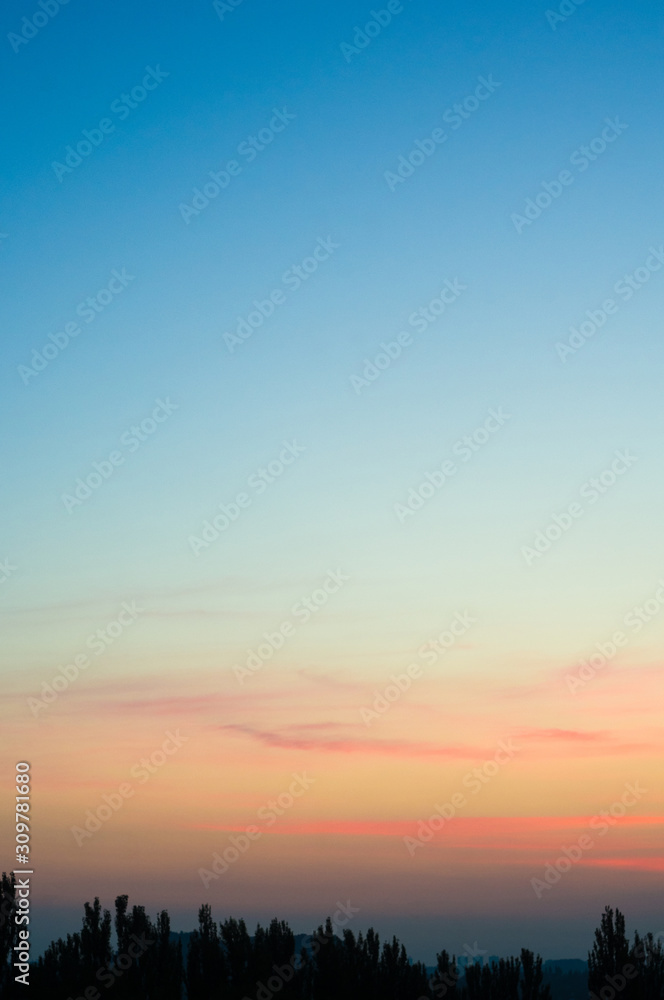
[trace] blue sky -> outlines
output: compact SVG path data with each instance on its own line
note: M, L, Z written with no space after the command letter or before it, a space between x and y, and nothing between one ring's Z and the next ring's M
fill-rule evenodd
M8 347L2 394L16 427L5 446L22 480L10 487L20 520L26 501L56 546L50 516L60 523L60 494L166 393L179 403L178 414L107 490L130 500L141 522L153 518L154 494L147 470L151 461L164 470L159 515L187 528L219 492L221 499L288 436L305 436L310 464L350 486L374 463L399 492L452 441L479 423L490 406L503 404L515 414L496 459L508 471L495 486L536 501L537 482L559 482L561 501L620 445L648 447L657 426L648 399L658 365L657 274L577 355L561 365L553 345L605 299L619 277L641 265L659 238L657 165L651 126L659 96L655 8L646 4L630 19L621 7L586 4L553 31L543 12L520 4L504 10L429 7L409 2L369 47L347 62L340 49L371 16L361 4L343 4L322 13L247 1L221 21L210 4L192 10L118 7L89 11L68 5L6 64L8 133L16 133L1 212ZM356 397L349 380L449 279L459 278L469 289L372 387ZM509 217L569 165L569 156L617 116L629 127L531 226L518 235ZM256 132L283 106L296 118L242 173L198 216L185 225L178 208ZM230 355L221 339L315 247L328 236L340 247L243 346ZM135 280L27 387L17 372L53 333L77 318L76 307L123 267ZM403 185L390 192L383 174L442 122L446 110L473 93L479 76L491 76L501 86ZM117 130L60 183L50 165L109 113ZM141 82L148 64L170 74L122 123L109 109L119 96ZM80 514L126 529L110 495ZM4 13L7 32L16 27L18 11ZM561 463L572 470L568 487L559 479ZM367 482L369 506L378 499Z

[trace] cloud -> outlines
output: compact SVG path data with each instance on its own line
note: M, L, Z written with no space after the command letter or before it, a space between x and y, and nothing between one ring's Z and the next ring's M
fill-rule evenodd
M415 741L404 739L382 739L355 735L354 731L365 732L364 727L326 722L301 725L284 725L278 730L261 729L245 724L228 724L217 727L223 731L240 734L271 748L330 753L361 754L418 758L432 757L480 761L493 758L496 746L463 745L458 743L444 744L426 741ZM527 728L513 733L515 739L533 743L575 745L588 748L591 754L638 753L653 749L649 744L621 744L611 733L604 731L569 730L554 728Z
M515 739L528 742L552 745L559 744L563 745L568 744L576 745L575 751L580 756L616 755L621 754L647 754L654 751L661 752L661 744L653 742L620 742L620 738L605 729L600 731L553 728L535 728L531 727L516 731Z
M250 599L259 593L271 593L311 584L309 579L260 582L253 578L236 576L225 578L218 582L186 587L168 587L117 594L109 592L73 600L9 607L3 613L5 617L18 616L54 617L58 618L83 616L87 619L91 613L105 614L107 609L111 612L125 600L132 599L145 604L174 601L190 597L224 595L232 597L235 605L239 596L244 595ZM195 609L157 610L153 609L144 613L153 616L213 616L258 618L266 615L253 611Z
M624 869L638 871L656 871L660 872L664 871L664 856L659 857L637 858L615 858L585 859L585 865L593 867L603 867L615 869Z
M218 727L222 731L238 733L265 745L278 749L316 751L329 753L360 754L407 757L444 757L454 759L485 759L493 756L494 751L484 748L402 740L382 740L345 735L349 727L332 723L323 723L307 726L286 726L280 732L260 730L247 725L229 724ZM340 734L334 738L313 736L308 734L315 732L335 730Z
M590 817L582 816L475 816L471 817L455 817L447 821L436 839L450 847L460 848L466 851L491 851L508 852L510 864L529 865L533 863L532 852L539 853L558 847L561 837L572 839L587 831ZM404 819L369 820L365 819L282 819L270 832L275 835L300 836L402 837L417 836L419 819L415 817ZM630 867L656 870L661 861L660 857L646 858L624 858L609 856L602 858L584 859L585 864L610 867ZM660 828L664 826L664 816L635 816L621 818L621 827L641 828L646 827ZM181 828L233 832L244 832L247 826L232 822L186 824Z
M524 740L545 741L580 742L585 743L600 742L604 743L612 741L616 738L608 731L569 730L557 728L535 728L531 727L520 731L517 738Z

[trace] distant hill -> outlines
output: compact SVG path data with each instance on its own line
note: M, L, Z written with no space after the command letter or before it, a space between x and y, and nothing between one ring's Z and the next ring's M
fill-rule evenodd
M558 959L554 960L544 960L543 965L545 976L552 976L558 972L562 974L572 973L587 976L588 968L586 961L579 959ZM181 942L184 957L186 956L192 932L171 932L171 940L175 943ZM311 949L306 943L311 934L294 934L295 942L295 951L298 955L303 947L310 953ZM434 966L427 966L428 972L432 974L436 971ZM498 956L491 955L487 961L498 961Z
M545 960L543 964L546 973L558 968L564 973L571 972L580 973L587 975L588 969L588 965L586 961L578 959L560 959L556 960Z
M550 986L553 1000L587 1000L588 994L588 962L577 959L559 959L557 960L548 960L543 963L544 977L544 983Z
M552 1000L587 1000L588 994L588 971L587 962L579 959L557 959L543 961L543 982L551 988ZM493 955L488 957L487 962L498 961L500 957ZM428 966L427 971L431 976L436 972L435 967ZM463 972L459 981L461 986L464 982Z
M552 1000L587 1000L588 991L587 986L588 969L587 962L579 959L558 959L543 961L544 983L551 986ZM192 932L171 932L171 941L182 944L183 960L185 962ZM303 947L310 954L312 949L306 943L310 935L304 934L295 934L295 954L299 955ZM431 976L435 973L435 967L430 966L426 969ZM489 961L498 961L498 956L489 956ZM459 983L464 983L462 975Z
M190 940L193 932L171 932L170 938L176 945L179 941L182 947L183 959L185 963ZM311 955L311 948L306 943L311 935L303 934L294 934L295 944L295 954L299 955L303 947ZM250 939L253 941L253 934ZM339 941L338 936L335 935Z

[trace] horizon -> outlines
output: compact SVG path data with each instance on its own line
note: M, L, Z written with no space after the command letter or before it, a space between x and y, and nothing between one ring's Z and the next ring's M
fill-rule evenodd
M310 931L291 927L295 939L315 937L319 928L324 925L327 918L331 918L334 935L341 942L345 928L350 929L356 938L360 934L365 935L370 928L378 932L381 939L387 941L391 935L388 930L381 935L373 924L362 921L360 910L349 899L344 903L337 901L337 910L321 916L313 922ZM436 948L448 952L451 957L455 957L460 968L477 963L482 966L520 953L521 948L515 948L508 952L496 953L481 946L476 940L471 943L466 941L458 950L448 947L448 942L442 940ZM255 927L240 914L216 914L213 907L211 915L219 925L226 918L245 922L250 939L254 941L255 928L267 927L271 921L283 919L275 914L265 920L257 919ZM580 956L559 955L555 958L542 954L544 966L554 966L558 964L580 962L587 967L589 954L594 943L595 927L593 928L584 957ZM171 938L189 938L197 929L197 918L189 929L170 927ZM424 962L428 968L435 968L436 962L435 953L430 959L408 949L408 956L414 962ZM634 932L652 932L656 942L664 937L664 929L656 932L651 929L630 927L629 918L626 923L628 936ZM113 915L113 906L95 897L94 901L88 899L87 904L99 901L102 908ZM537 955L541 954L526 942L521 946ZM117 934L114 925L111 931L112 940L117 948ZM142 905L129 897L129 907ZM42 951L33 957L32 962L44 956ZM73 925L66 928L69 934L77 929ZM158 914L148 912L147 917L152 918ZM305 941L297 947L309 947Z
M456 957L443 948L432 967L411 958L397 937L381 940L372 927L364 932L351 925L360 911L348 901L310 933L296 935L286 922L275 917L251 935L243 919L215 922L210 905L200 906L197 928L191 933L173 932L167 911L161 911L153 922L142 906L130 906L127 894L115 899L115 917L96 900L85 903L82 930L55 942L38 962L30 966L25 941L16 945L19 983L36 986L37 996L84 994L86 1000L100 1000L99 982L109 989L121 980L124 1000L156 997L160 1000L205 997L215 988L219 995L267 1000L286 987L284 996L311 1000L341 995L361 997L382 987L393 990L396 997L425 999L449 993L460 1000L494 996L496 990L514 1000L527 995L534 1000L569 1000L570 996L613 997L628 987L627 996L656 997L661 991L664 960L663 933L628 936L624 913L605 906L587 960L563 959L545 961L525 947L515 956L487 955L477 944L464 946L464 954ZM21 882L2 876L3 916L26 917ZM3 961L3 980L12 978L6 963L12 936L3 931L0 947Z
M200 904L262 924L274 914L301 928L348 899L380 934L396 934L414 957L430 963L438 947L585 959L604 905L622 910L631 930L664 929L661 898L664 877L661 713L664 588L660 391L664 226L656 119L661 78L661 10L649 1L630 11L616 0L494 6L346 0L322 7L260 0L88 8L61 0L2 8L7 145L0 208L0 272L6 335L1 381L5 426L0 596L5 638L2 666L3 787L0 814L5 870L20 868L13 785L17 761L30 764L31 943L35 954L78 923L81 900L129 894L151 913L167 907L177 927L194 926Z

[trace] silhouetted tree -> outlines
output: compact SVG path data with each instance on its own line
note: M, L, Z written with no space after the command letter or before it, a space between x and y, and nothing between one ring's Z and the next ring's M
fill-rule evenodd
M117 952L107 972L104 984L113 996L127 1000L180 1000L183 981L181 947L171 940L170 920L166 911L161 912L153 924L142 906L135 906L128 912L128 897L124 895L116 898L116 911L115 922L117 942Z
M518 1000L519 985L520 981L521 965L520 959L512 957L506 959L500 958L498 964L492 963L493 981L493 991L496 997L502 1000Z
M342 965L344 970L343 979L347 984L351 984L349 998L353 1000L357 997L363 1000L379 1000L380 995L379 975L380 951L380 942L378 936L371 927L367 933L366 937L360 932L356 938L354 933L347 927L343 933L343 952L341 956ZM327 948L327 943L322 946Z
M115 899L116 949L111 948L111 913L102 909L98 897L92 905L85 903L82 930L52 943L31 970L31 1000L61 1000L84 996L91 986L106 1000L323 1000L551 1000L550 981L559 1000L583 996L577 992L580 972L562 974L560 970L544 972L542 959L526 949L517 957L502 958L488 965L472 964L462 971L446 951L439 952L433 976L421 962L412 962L396 936L382 944L372 927L365 934L346 928L339 937L330 918L313 933L297 956L295 938L287 923L274 918L266 928L259 924L251 938L243 921L230 918L219 926L213 921L210 905L200 907L197 928L189 938L185 977L180 936L172 935L168 913L162 910L153 922L142 906L129 907L126 894ZM590 1000L664 1000L664 947L652 934L636 935L630 948L622 913L605 908L588 961ZM11 948L14 943L14 878L3 874L0 886L0 981L2 999L25 995L14 983Z
M588 990L598 998L602 989L607 986L612 990L611 981L618 975L624 978L624 968L630 964L630 948L625 932L625 918L619 910L613 911L608 905L602 914L600 926L595 932L595 940L588 957ZM632 1000L631 982L626 982L620 1000Z
M210 906L206 904L200 907L198 915L199 921L198 929L192 933L188 946L186 982L188 1000L214 1000L227 985L228 975L224 953L216 924L212 919Z
M634 965L635 973L633 980L629 978L631 974L629 969L623 970L622 974L630 983L630 996L635 1000L664 1000L664 950L660 941L656 941L652 933L647 933L644 939L636 932L633 946L630 952L630 964Z
M154 950L150 953L155 974L153 979L155 1000L181 1000L184 978L182 964L182 950L180 940L176 944L172 939L170 921L167 911L163 910L158 914L155 929L157 940Z
M248 971L249 978L256 978L252 988L254 996L279 993L281 1000L299 1000L301 993L301 977L298 973L301 963L300 956L296 955L294 934L285 922L274 918L267 929L257 925L252 944L252 955Z
M319 926L314 935L311 943L313 963L312 996L319 1000L333 1000L344 995L344 988L347 983L344 973L342 957L343 945L334 933L330 917L328 917L324 925Z
M87 901L84 905L84 921L80 936L82 961L91 982L93 981L98 970L109 964L111 957L111 912L107 910L102 911L99 898L95 897L93 907Z
M14 919L16 901L15 896L15 876L3 872L0 881L0 996L12 996L11 987L14 982L11 957L13 945L17 942L16 927Z
M457 988L460 974L457 965L455 956L451 960L448 952L444 950L437 955L437 962L436 971L430 983L430 988L434 997L438 1000L444 998L448 1000L456 1000L458 995Z
M551 1000L550 987L543 985L542 958L523 948L520 958L511 957L480 967L477 963L466 968L465 985L460 992L462 1000Z
M81 995L88 986L97 984L86 982L82 970L82 957L81 938L79 933L68 934L66 940L59 939L50 945L38 963L31 977L33 994L40 998L49 996L56 1000L63 1000L71 995Z
M492 985L493 981L491 968L487 965L482 967L478 962L467 966L465 972L465 987L462 992L462 1000L491 1000L492 996Z
M229 974L227 992L228 1000L241 1000L247 994L251 994L255 987L252 974L252 960L253 954L252 943L243 919L237 920L230 917L221 926L221 937L225 948Z
M520 983L521 993L521 1000L551 1000L551 992L548 986L543 986L542 956L535 957L533 953L526 949L522 949L521 955L522 978Z

